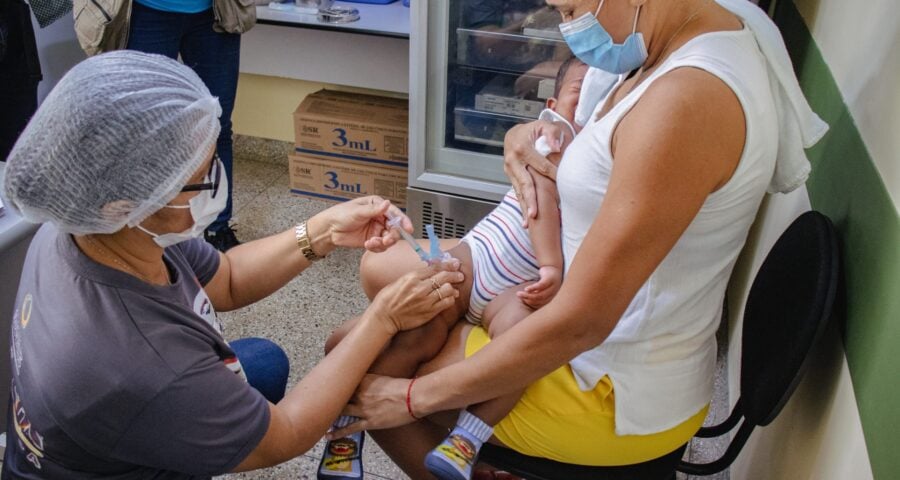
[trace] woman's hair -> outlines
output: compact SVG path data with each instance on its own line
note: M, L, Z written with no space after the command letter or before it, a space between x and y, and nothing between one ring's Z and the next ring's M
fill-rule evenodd
M565 79L565 77L571 67L575 65L583 64L583 62L573 55L567 58L560 66L556 77L553 96L558 97Z
M9 156L3 189L9 204L31 222L53 222L60 230L77 234L112 233L126 226L136 225L171 201L212 152L220 129L218 117L222 113L218 101L191 69L167 57L130 51L117 51L92 57L78 64L65 75L47 97L20 137Z

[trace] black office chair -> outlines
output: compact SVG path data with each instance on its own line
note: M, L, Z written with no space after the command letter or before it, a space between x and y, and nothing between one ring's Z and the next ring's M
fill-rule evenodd
M686 445L663 457L640 464L618 467L591 467L561 463L546 459L526 456L512 450L488 444L482 449L480 460L501 469L530 480L668 480L675 477L675 471L696 475L710 475L726 469L737 456L755 427L768 425L780 412L798 385L808 364L808 353L822 334L831 315L838 285L839 261L836 235L829 219L818 212L810 211L797 218L784 232L769 252L754 280L747 300L743 322L741 369L741 395L728 419L719 425L702 428L695 436L707 438L726 434L740 423L740 427L721 458L708 464L694 464L681 461Z

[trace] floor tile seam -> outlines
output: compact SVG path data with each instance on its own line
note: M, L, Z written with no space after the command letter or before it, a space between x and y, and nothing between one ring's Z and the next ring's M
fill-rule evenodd
M234 160L237 162L241 162L242 164L251 163L258 164L259 167L267 168L275 166L284 166L281 164L273 164L273 163L257 157L243 156ZM275 178L282 173L288 173L286 172L278 172L277 174L273 174L272 177Z
M242 152L234 158L248 159L269 165L286 166L288 165L288 156L290 152L287 148L284 152L270 155L255 155Z
M276 173L271 175L271 177L267 182L262 182L261 187L256 193L251 196L249 200L245 201L242 206L238 206L234 209L234 213L237 214L249 207L251 205L255 203L258 198L266 193L274 186L276 186L280 174ZM241 162L250 162L263 164L267 166L271 165L271 164L257 160L246 159L242 159Z
M263 190L245 201L240 203L242 205L233 205L233 215L238 215L245 210L257 200L259 196L261 196L264 190Z
M243 154L243 153L234 157L235 161L251 161L261 163L266 165L287 166L287 153L270 156L259 155Z

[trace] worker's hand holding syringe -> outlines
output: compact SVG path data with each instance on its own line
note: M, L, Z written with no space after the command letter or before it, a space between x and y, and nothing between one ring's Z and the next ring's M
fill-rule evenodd
M399 215L394 212L389 210L386 214L388 218L387 226L392 229L396 230L401 236L414 250L420 259L431 265L432 264L447 262L453 260L449 253L441 251L440 242L434 231L433 225L425 225L429 241L429 251L424 250L411 234L403 228L403 220L408 218L403 215Z

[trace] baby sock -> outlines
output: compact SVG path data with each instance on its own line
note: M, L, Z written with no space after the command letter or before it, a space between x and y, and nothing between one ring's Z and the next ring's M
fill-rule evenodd
M362 449L365 436L363 432L358 432L345 437L329 441L326 446L316 475L319 480L342 480L351 479L362 480L363 476L362 459ZM334 429L342 428L358 420L358 417L346 416L340 416L333 424Z
M463 410L460 414L457 424L447 438L438 446L426 455L425 466L430 472L442 480L467 480L471 478L473 467L478 453L483 444L492 436L493 428L471 413Z

